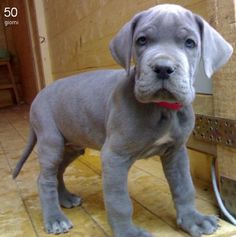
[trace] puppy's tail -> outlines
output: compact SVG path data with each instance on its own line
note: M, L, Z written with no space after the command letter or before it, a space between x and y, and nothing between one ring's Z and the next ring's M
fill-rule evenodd
M21 169L28 158L34 147L37 141L37 138L35 133L33 129L34 128L30 128L30 130L28 142L24 150L20 160L18 162L14 170L13 171L12 176L14 180L18 175L20 173Z

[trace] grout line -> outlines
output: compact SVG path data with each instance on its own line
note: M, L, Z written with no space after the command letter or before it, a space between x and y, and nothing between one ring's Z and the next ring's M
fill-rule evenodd
M17 181L15 180L13 180L16 186L16 190L23 204L25 211L28 216L30 222L33 229L33 232L34 230L36 236L39 237L39 236L36 230L36 226L34 224L33 220L29 211L21 193L21 190L19 186ZM12 169L8 158L6 154L5 150L0 142L0 148L2 149L3 153L4 156L8 166L8 168L10 172L11 175L12 173Z
M83 207L83 204L81 207L84 211L93 221L94 223L95 221L96 225L98 225L100 229L104 232L105 236L110 237L110 235L108 235L103 227L96 221L85 207ZM88 165L87 163L83 161L78 158L79 162L84 165L89 169L91 170L101 178L101 172L100 172L97 170Z
M204 190L200 188L198 184L200 183L206 185L207 189L211 190L212 188L210 183L205 182L202 180L198 178L193 178L192 176L193 184L194 182L194 187L197 193L197 186L199 190ZM134 164L134 167L139 170L151 176L156 178L162 182L164 184L168 184L167 180L159 177L153 174L153 173L141 168L138 166ZM197 194L196 199L201 199L199 200L205 201L209 203L209 202L216 207L218 207L216 202L212 201L207 198L203 196L198 193ZM171 191L167 192L170 193L170 192Z
M143 208L162 221L173 229L176 230L176 227L171 225L171 224L166 221L165 218L161 218L158 214L154 212L146 206L144 205L136 199L135 198L134 196L130 196L131 199L135 202L139 204ZM162 182L163 184L167 184L168 186L168 182L163 179L160 178L145 170L134 165L136 169L137 169L155 178L156 178ZM98 169L94 168L94 166L87 162L82 160L79 160L79 161L100 176L101 176L101 173ZM209 200L201 197L202 196L199 196L194 199L196 200L198 199L209 203ZM169 196L171 196L170 190L168 189L167 191ZM211 203L212 205L215 203ZM185 235L183 236L187 236L189 235ZM216 205L213 206L217 207Z
M81 160L78 158L79 162L81 163L93 171L98 175L101 177L102 177L102 172L100 172L95 168L91 166L85 161Z
M167 182L165 178L164 179L159 177L148 171L142 168L140 168L137 164L135 165L134 163L134 167L139 170L140 170L145 173L149 175L157 178L162 182L166 184Z
M15 179L14 181L15 185L16 185L16 189L20 199L21 199L22 202L26 213L27 213L29 220L31 223L31 225L36 236L39 237L36 226L35 225L33 221L33 219L23 197L21 192L21 188L20 188L18 183ZM1 143L0 142L0 146L2 150L7 163L11 174L12 174L12 168L7 155L5 150ZM19 132L13 124L12 124L7 117L8 117L7 115L6 120L11 127L16 131L17 135L21 138L23 138ZM24 138L23 140L25 141Z
M137 203L144 209L148 212L150 213L160 220L168 226L175 231L179 232L181 231L181 235L188 237L189 237L189 235L182 231L181 230L182 229L178 228L177 224L174 226L170 223L165 220L165 218L163 218L159 215L154 212L147 207L145 206L140 202L134 198L131 198Z
M164 223L171 228L176 231L176 226L173 226L169 223L163 218L154 212L137 200L132 196L130 196L130 197L132 201L137 203L138 204L145 210L149 213L156 217ZM93 171L100 176L101 176L101 172L99 172L96 168L96 170L90 166L89 165L89 164L83 161L79 160L80 162ZM87 214L88 213L91 216L88 211L84 208L83 208ZM190 235L185 234L183 236L188 236Z
M26 140L25 138L19 131L15 126L14 123L12 123L7 117L6 119L8 122L14 129L19 136L25 143L26 145L28 141L28 135ZM33 153L37 155L38 155L36 151L35 152L35 147L31 153ZM20 119L21 121L21 119L25 120L25 119L22 115ZM27 121L28 125L29 127L29 121ZM25 107L23 112L25 112L26 108L25 110ZM29 107L28 110L29 112ZM21 110L20 112L22 112Z
M36 236L39 237L39 233L38 235L36 224L35 226L33 219L29 210L26 204L24 199L23 198L21 194L21 190L19 186L17 180L16 183L17 189L19 189L19 195L22 201L27 214L29 217L29 221L30 219L31 224Z
M105 235L106 237L110 237L110 235L108 235L108 234L105 230L96 220L97 219L94 219L87 209L82 205L81 208L86 214L87 216L88 214L88 216L96 225L97 226L98 226L100 230L101 228L101 230Z

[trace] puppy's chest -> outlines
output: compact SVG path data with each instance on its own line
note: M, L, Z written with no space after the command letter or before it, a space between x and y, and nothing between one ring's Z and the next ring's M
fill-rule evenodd
M165 151L165 145L167 146L169 144L174 141L173 137L172 137L170 132L167 132L160 137L155 140L143 150L139 156L140 159L147 158L151 156L158 155L160 155L160 152L161 154L164 149Z
M173 140L173 139L170 134L170 132L167 132L167 133L160 137L161 138L156 139L154 143L153 144L154 147L156 147L160 146L169 142L172 142Z

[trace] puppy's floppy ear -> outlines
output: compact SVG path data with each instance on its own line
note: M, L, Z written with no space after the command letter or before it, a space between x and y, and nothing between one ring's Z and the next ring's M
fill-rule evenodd
M216 71L221 67L228 61L231 56L233 52L233 49L231 45L212 27L203 19L199 16L196 16L196 19L200 27L202 44L202 58L204 65L204 70L207 77L210 78L213 74Z
M129 74L130 65L131 61L132 53L133 41L133 37L134 31L138 21L141 17L143 13L136 14L129 22L125 24L117 34L112 40L110 43L110 50L112 55L116 62L126 69L127 73Z

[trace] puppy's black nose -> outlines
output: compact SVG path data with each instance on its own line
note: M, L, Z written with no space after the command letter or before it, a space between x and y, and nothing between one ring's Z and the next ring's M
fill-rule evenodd
M157 75L158 79L169 79L170 75L174 73L175 69L174 66L160 65L155 65L155 67L153 69L154 71Z

